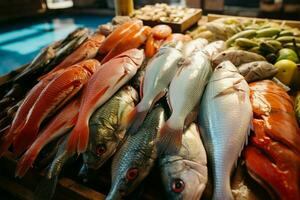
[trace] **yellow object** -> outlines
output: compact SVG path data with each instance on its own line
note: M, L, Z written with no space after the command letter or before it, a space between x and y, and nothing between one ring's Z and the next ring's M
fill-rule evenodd
M294 62L289 60L283 59L285 60L281 60L277 62L276 62L274 66L278 68L278 72L276 76L276 78L277 78L283 83L290 86L292 84L294 77L297 73L297 64Z
M133 0L114 0L115 4L115 12L116 16L129 16L133 13L134 9L134 5Z

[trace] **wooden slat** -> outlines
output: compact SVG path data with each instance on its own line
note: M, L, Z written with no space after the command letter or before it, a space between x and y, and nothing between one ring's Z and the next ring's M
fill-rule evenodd
M267 19L261 18L253 18L249 17L235 16L226 15L212 14L208 14L207 16L208 22L221 18L228 17L240 18L247 19L254 19L258 21L263 21L267 20L269 19ZM269 20L273 21L279 23L285 23L286 25L300 29L300 21L286 20L284 20L270 19Z
M31 169L22 179L18 179L14 177L14 173L16 165L16 160L11 152L6 152L2 158L1 156L0 163L1 163L0 168L1 172L0 179L0 188L1 188L9 193L13 196L19 199L24 200L33 200L33 192L36 186L42 178L42 174L35 171ZM59 196L59 199L86 200L105 200L105 195L81 184L67 177L63 177L58 180L58 183L55 196Z

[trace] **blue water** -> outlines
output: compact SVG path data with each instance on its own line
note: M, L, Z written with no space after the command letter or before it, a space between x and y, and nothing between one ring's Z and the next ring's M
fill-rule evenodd
M99 25L110 21L112 17L102 17L94 15L61 15L57 16L51 16L33 20L27 19L20 20L17 22L0 26L0 76L18 67L31 61L39 51L42 48L53 42L63 38L78 27L86 27L92 29L96 29Z

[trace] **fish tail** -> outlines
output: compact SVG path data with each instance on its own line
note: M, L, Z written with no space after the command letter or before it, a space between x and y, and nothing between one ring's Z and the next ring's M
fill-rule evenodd
M84 123L83 126L80 127L79 131L80 131L78 144L77 148L77 152L80 153L82 153L86 151L88 145L89 137L89 130L88 123Z
M159 132L159 138L157 143L158 153L161 154L163 153L168 154L173 154L179 151L180 148L182 143L182 138L183 130L177 129L175 129L169 126L168 122L166 122Z
M148 112L148 110L140 111L137 110L136 113L134 120L131 125L128 131L128 133L133 134L135 134L145 119Z

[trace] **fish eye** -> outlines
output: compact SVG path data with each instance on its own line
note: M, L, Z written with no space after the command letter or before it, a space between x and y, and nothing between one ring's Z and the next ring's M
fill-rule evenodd
M138 169L136 168L131 168L127 171L126 175L126 179L129 181L132 181L136 179L138 175Z
M178 178L179 179L174 179L172 183L172 191L176 193L180 193L184 190L185 186L185 185L184 181Z
M101 144L97 146L96 149L96 154L99 156L103 155L106 151L106 146L103 144Z
M222 53L222 56L226 56L226 53Z

